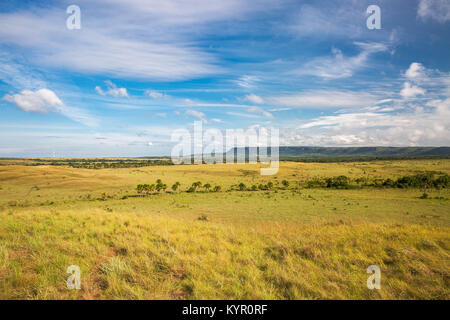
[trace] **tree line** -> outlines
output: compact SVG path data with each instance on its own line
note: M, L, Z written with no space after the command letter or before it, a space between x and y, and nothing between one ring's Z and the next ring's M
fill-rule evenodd
M424 192L428 189L433 189L439 190L450 187L450 176L447 174L437 174L433 172L427 172L418 174L399 177L395 179L387 178L388 179L377 178L371 179L364 177L353 179L344 175L333 177L314 178L306 181L300 181L296 184L292 183L287 180L278 181L247 185L243 181L231 186L227 191L263 191L286 190L294 190L302 188L307 188L354 189L366 187L385 188L399 188L403 189L416 188L422 188ZM169 187L159 179L153 184L139 184L136 189L139 195L147 195L155 193L165 193ZM196 181L186 187L185 192L189 193L202 192L221 192L223 188L219 185L212 186L209 182L204 184L200 181ZM175 182L171 187L172 192L180 192L181 182Z

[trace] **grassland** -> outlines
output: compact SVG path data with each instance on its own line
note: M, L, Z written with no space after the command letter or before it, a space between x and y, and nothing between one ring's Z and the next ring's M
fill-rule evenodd
M304 163L282 162L279 173L272 177L261 177L257 165L191 165L92 170L62 166L34 166L14 165L7 160L0 161L0 299L436 299L450 299L450 192L446 189L441 192L441 199L432 191L430 199L419 199L423 191L415 189L374 189L340 190L295 188L297 182L307 179L343 175L351 177L391 178L428 171L450 173L450 160L385 161L342 163ZM177 181L181 182L181 192L137 197L136 184L153 183L160 178L169 186ZM231 186L243 182L247 185L281 181L285 179L291 183L287 190L227 192ZM368 290L366 268L374 264L380 266L382 274L381 290ZM81 290L67 290L66 285L68 265L78 265L81 269ZM223 186L219 193L182 192L195 181Z

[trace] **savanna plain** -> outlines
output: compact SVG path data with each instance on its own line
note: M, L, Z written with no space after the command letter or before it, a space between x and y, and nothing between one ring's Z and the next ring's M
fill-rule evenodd
M117 168L91 168L66 165L33 165L33 160L0 160L0 299L450 299L450 192L445 183L407 187L397 184L400 178L428 173L436 178L450 173L450 160L446 159L324 163L280 162L280 169L275 176L260 176L259 165L243 164L189 165L163 165ZM72 264L81 268L81 290L69 290L66 285L67 269ZM377 264L381 270L381 290L368 290L366 268Z

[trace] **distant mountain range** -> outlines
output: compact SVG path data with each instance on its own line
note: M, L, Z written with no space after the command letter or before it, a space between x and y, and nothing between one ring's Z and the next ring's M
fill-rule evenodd
M392 159L425 158L450 157L450 147L319 147L297 146L291 147L283 146L279 148L279 156L281 160L322 160L333 159L337 160L356 159ZM232 149L228 152L236 152L237 148ZM246 154L248 154L249 148L246 148Z

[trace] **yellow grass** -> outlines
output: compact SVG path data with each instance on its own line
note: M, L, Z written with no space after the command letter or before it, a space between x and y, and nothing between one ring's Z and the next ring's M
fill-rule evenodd
M332 190L314 189L243 192L225 192L229 187L242 181L248 185L287 179L292 186L303 179L344 174L353 177L396 177L428 170L450 173L450 160L425 160L327 164L283 162L276 177L261 177L256 165L159 166L142 168L93 170L46 166L33 167L13 165L0 166L0 299L346 299L449 299L450 194L447 189L442 192L443 199L420 199L421 191L393 189ZM153 183L159 178L169 186L179 180L183 191L195 181L223 186L221 193L183 193L121 198L136 195L136 184ZM380 266L382 274L381 290L370 290L366 288L367 267L374 264ZM81 269L81 290L68 290L66 285L68 265L78 265ZM106 201L97 200L103 192L110 196ZM205 215L207 220L198 220Z

